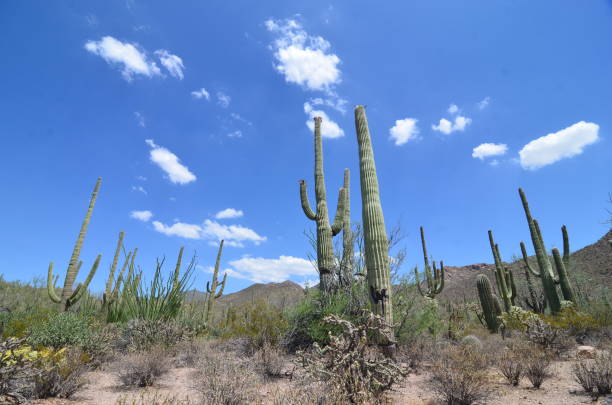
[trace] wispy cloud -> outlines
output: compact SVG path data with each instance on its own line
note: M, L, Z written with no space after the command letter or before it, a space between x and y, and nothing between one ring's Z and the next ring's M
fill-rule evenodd
M143 128L147 126L146 125L145 119L142 113L138 112L134 112L134 115L136 119L138 126L143 127Z
M231 99L232 98L228 95L220 91L218 92L217 93L217 102L221 107L226 108L230 105Z
M599 126L593 123L581 121L554 133L551 133L531 141L524 146L519 152L519 160L522 167L529 170L535 170L551 164L563 159L572 157L581 154L585 147L598 141Z
M310 36L298 22L292 19L284 20L270 20L265 21L266 29L278 37L272 45L276 62L275 67L278 72L282 74L287 82L294 83L310 90L329 90L341 81L341 73L338 67L341 59L335 54L330 52L330 43L320 36Z
M164 49L160 49L155 51L155 55L157 55L160 60L161 64L167 69L170 75L180 80L184 79L184 72L183 74L184 67L182 59L178 56L170 53Z
M176 236L188 239L201 239L201 233L202 229L199 225L177 222L169 226L166 225L158 221L153 221L153 225L155 230L168 236Z
M232 268L227 270L229 276L239 278L246 279L256 283L279 282L287 280L293 276L307 277L316 275L317 273L310 261L302 258L281 255L279 258L246 257L236 260L230 261L229 264Z
M233 208L227 208L223 210L216 213L215 218L218 219L225 219L238 218L243 216L244 212L241 210L237 210Z
M172 183L179 184L186 184L196 180L196 176L185 166L181 163L179 158L174 153L163 147L156 145L153 140L147 138L146 143L152 148L150 152L150 160L161 168L165 172Z
M477 103L477 106L479 110L482 110L486 108L490 104L491 98L487 96L482 100Z
M418 139L419 131L417 124L418 120L414 118L404 118L406 119L396 120L394 126L390 130L390 137L395 141L395 145L403 145L409 141Z
M135 191L140 192L146 195L148 194L146 190L141 186L131 186L132 190Z
M113 66L118 66L125 80L131 81L134 75L140 75L150 77L161 75L161 71L157 65L147 57L145 50L135 43L122 42L110 36L104 36L101 40L97 41L90 40L86 42L85 49L90 52L101 57L108 63Z
M472 156L473 158L477 158L481 160L493 156L500 156L505 154L508 149L506 144L483 143L473 149ZM495 160L496 163L491 162L492 165L496 165L497 161Z
M199 99L205 98L206 100L210 100L210 95L208 91L204 88L200 88L202 89L192 91L191 94L194 98Z
M230 138L240 138L244 135L243 134L241 130L237 130L230 132L226 135Z
M267 238L258 234L252 229L239 225L224 225L212 220L206 219L202 225L196 224L185 223L178 221L171 225L167 225L159 221L153 221L154 230L169 236L177 236L190 239L197 239L208 240L212 245L216 245L220 240L225 240L226 246L243 247L245 242L250 242L257 245L267 240Z
M140 211L136 210L131 212L130 215L131 218L139 220L144 222L148 222L154 214L152 212L148 210L144 210Z
M311 104L307 102L304 105L304 112L308 115L310 119L305 122L310 131L314 131L314 124L313 119L318 116L322 118L321 129L321 136L329 138L337 138L343 136L344 132L339 126L336 122L332 121L329 117L324 111L320 110L315 110Z

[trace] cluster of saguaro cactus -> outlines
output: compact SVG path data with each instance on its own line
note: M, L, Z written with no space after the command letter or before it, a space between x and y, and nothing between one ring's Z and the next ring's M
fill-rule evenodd
M224 273L223 279L219 284L218 279L218 275L219 271L222 252L223 248L224 240L221 240L218 251L214 269L213 273L212 282L207 282L206 288L207 292L206 315L206 321L212 320L214 304L216 299L221 297L226 283L227 273Z
M331 292L334 282L334 275L338 267L336 259L333 252L332 237L337 235L343 228L346 213L345 206L347 195L345 188L341 188L339 193L337 209L333 224L330 224L327 201L323 165L323 155L321 129L321 117L314 117L315 171L314 169L315 182L316 213L312 210L309 202L305 180L300 180L300 195L302 208L307 218L316 222L317 242L317 266L320 277L320 287L323 292Z
M420 231L421 241L424 260L424 269L426 278L427 288L426 292L422 289L417 266L414 270L415 274L415 282L421 295L433 299L437 295L441 293L444 287L444 266L443 261L440 261L440 269L438 270L436 266L436 262L432 260L433 271L432 275L432 269L429 264L423 227L420 227Z
M537 271L530 265L524 242L520 243L521 250L525 265L529 272L535 276L541 279L547 304L553 314L561 311L561 300L557 292L556 285L560 285L562 294L564 300L574 302L575 298L571 284L567 274L569 267L570 254L569 239L566 227L562 225L563 245L563 256L562 258L557 248L552 249L555 266L557 271L557 276L555 276L551 262L546 250L538 222L532 217L526 197L522 189L519 187L519 193L525 213L529 228L532 242L535 252L539 271Z
M499 330L500 322L499 316L502 314L501 304L498 297L493 293L489 279L483 274L479 274L476 278L477 291L483 314L486 325L490 332L495 333Z
M503 303L504 311L508 312L515 303L515 299L517 294L513 274L502 262L499 247L494 241L493 234L489 229L488 233L490 245L494 259L495 267L495 276L497 287Z
M53 262L51 262L48 269L47 288L49 297L54 303L61 304L62 310L66 311L80 299L86 291L99 265L102 255L98 255L85 281L81 283L73 290L72 287L83 262L79 260L80 253L87 230L101 183L101 178L98 178L90 200L90 202L69 262L63 287L60 295L57 294L54 281L53 270Z
M127 253L120 271L115 281L115 274L119 259L120 254L123 247L124 232L120 232L117 245L104 292L102 298L102 307L103 311L107 311L109 307L118 301L121 287L129 284L133 277L134 267L134 263L137 252L137 247L132 253L131 251ZM127 277L124 278L126 267L128 271Z

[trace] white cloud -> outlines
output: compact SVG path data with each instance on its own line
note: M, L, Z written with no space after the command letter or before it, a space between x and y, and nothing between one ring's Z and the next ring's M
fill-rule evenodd
M304 110L307 115L311 118L305 122L310 131L314 131L314 123L313 119L318 116L322 118L321 129L321 136L329 138L335 138L343 136L344 132L339 126L336 122L332 121L329 117L324 111L320 110L314 110L310 103L306 102L304 105Z
M216 219L223 219L238 218L243 216L244 214L242 210L237 210L233 208L228 208L218 212L215 216Z
M201 239L201 235L202 229L199 225L177 222L169 226L166 225L158 221L153 221L153 225L155 230L168 236L178 236L183 238L192 239Z
M139 175L140 176L136 176L136 179L140 181L147 181L147 178L143 176Z
M156 63L147 58L146 51L142 49L135 43L124 43L110 36L105 36L99 41L87 41L85 45L86 50L101 57L111 65L117 65L122 69L121 72L125 80L131 81L134 75L141 75L151 77L162 74Z
M226 108L230 105L231 99L232 98L228 95L224 93L219 91L218 93L217 91L217 102L221 107Z
M152 211L146 210L142 210L144 211L133 211L130 213L130 217L144 222L148 222L153 215Z
M477 158L481 160L491 156L497 156L504 155L507 151L507 146L508 145L504 144L484 143L472 149L473 150L472 157Z
M140 192L146 195L148 194L146 190L141 186L132 186L132 190Z
M139 112L135 112L134 114L138 124L138 126L143 127L143 128L146 127L146 124L144 116Z
M349 102L345 99L341 98L334 93L328 97L324 98L315 98L311 99L309 103L312 105L324 105L333 108L338 111L344 114L347 109L346 107Z
M285 256L281 255L278 259L271 259L259 257L244 257L240 259L231 261L229 263L235 271L231 269L227 270L229 276L246 279L258 283L277 282L281 282L286 280L293 276L297 276L306 277L316 275L317 273L310 261L304 259L291 256Z
M170 75L180 80L182 80L184 77L183 71L184 67L182 59L178 55L170 54L167 50L161 49L155 51L155 55L157 55L160 60L161 64L167 69Z
M340 58L335 54L329 52L330 43L320 36L310 36L296 20L269 20L265 22L266 28L278 36L272 45L276 62L275 67L278 72L284 75L286 81L297 84L311 90L329 90L341 81L339 68Z
M191 94L194 98L199 99L205 98L206 100L210 100L210 95L208 91L204 88L200 88L202 89L192 91Z
M413 118L404 118L406 119L396 120L394 126L390 130L390 137L395 141L395 145L402 145L411 140L418 139L419 129L417 125L418 120Z
M168 174L169 178L172 183L185 184L196 180L196 176L185 166L181 164L179 158L174 153L163 147L156 145L153 140L147 139L145 142L152 148L150 152L150 160L156 164Z
M451 104L448 109L448 111L450 114L454 114L458 112L459 110L458 106L454 104Z
M242 242L249 241L257 245L267 240L266 237L258 235L254 230L238 225L225 225L207 219L204 222L202 230L202 238L219 240L224 239L230 246L243 247Z
M241 138L243 134L242 135L242 131L238 130L231 132L227 134L228 137L233 138Z
M482 110L486 108L490 103L491 98L487 96L484 99L477 103L477 106L479 110Z
M448 135L456 131L464 131L467 126L471 123L472 119L462 116L456 116L454 122L452 122L444 118L440 119L439 124L437 125L432 125L432 129L440 132L444 134Z
M585 147L596 142L598 138L599 125L592 123L581 121L555 133L551 133L531 141L522 148L519 152L520 164L525 169L534 170L553 163L565 158L569 158L582 153Z

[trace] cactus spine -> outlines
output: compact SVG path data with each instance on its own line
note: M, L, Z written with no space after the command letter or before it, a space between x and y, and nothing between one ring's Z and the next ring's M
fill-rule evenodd
M478 294L486 325L488 329L491 333L495 333L498 331L500 324L499 316L501 315L501 306L497 297L493 293L492 295L491 285L488 278L485 275L481 274L477 276L476 281Z
M82 246L91 217L101 182L101 178L98 178L91 197L90 202L69 262L63 287L60 296L56 292L53 274L53 262L49 263L47 285L48 294L51 300L55 303L61 304L62 310L66 311L82 297L93 277L99 265L101 258L100 253L97 257L85 281L79 284L73 292L72 288L79 271L82 263L79 259Z
M350 212L350 172L347 167L344 171L344 178L343 187L345 195L344 204L343 229L343 248L340 277L341 283L346 286L350 286L353 278L354 256L354 251L353 247L354 241L351 225Z
M216 260L213 275L212 284L208 281L206 287L208 295L207 299L206 320L211 320L215 300L220 297L221 297L226 283L227 273L224 273L223 280L218 284L218 276L222 252L223 248L224 240L221 240ZM219 290L217 291L218 286Z
M334 273L337 267L332 244L332 237L335 236L342 230L345 212L345 204L346 194L344 189L340 189L336 214L333 224L330 224L328 210L323 165L323 157L321 127L322 117L315 117L314 139L315 151L315 171L314 169L315 182L316 214L310 207L305 180L300 180L300 195L302 208L307 218L316 222L317 234L317 265L320 277L320 288L325 292L329 292L333 289Z
M512 272L503 264L499 250L499 246L494 242L493 233L489 229L488 233L490 245L494 257L495 267L495 277L499 293L501 296L505 312L509 312L514 303L516 296L516 288Z
M535 252L538 265L540 272L537 271L529 264L525 244L520 242L521 251L525 265L529 271L535 276L541 279L546 300L552 313L558 313L561 309L561 302L556 289L556 284L560 284L564 300L575 302L573 291L567 273L570 262L570 256L569 239L566 226L562 226L563 244L563 258L561 258L559 251L555 247L552 251L556 268L557 268L558 277L555 276L551 262L546 250L538 222L532 217L525 194L521 188L519 188L519 193L525 213L529 228L532 242Z
M427 291L422 290L417 267L415 267L415 281L419 291L422 296L434 299L436 295L440 294L444 287L444 266L442 260L440 263L440 270L437 269L435 260L432 262L433 268L433 277L432 274L432 270L429 264L423 227L420 227L420 232L422 248L424 260L424 267L427 285Z
M375 312L384 318L388 325L392 325L393 321L388 242L381 203L373 150L364 106L358 105L355 109L355 120L359 151L360 177L362 204L362 216L367 274L368 290L370 294L370 299ZM392 336L388 336L390 340L392 344Z

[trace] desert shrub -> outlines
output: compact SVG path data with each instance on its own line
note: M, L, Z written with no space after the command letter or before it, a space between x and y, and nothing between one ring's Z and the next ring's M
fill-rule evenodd
M583 359L572 365L572 371L575 379L583 388L585 392L590 393L595 397L602 395L610 394L612 383L612 355L608 352L597 354L594 359Z
M175 364L179 367L194 367L197 365L201 358L203 350L203 343L197 339L192 339L194 340L189 340L178 343L174 348L175 355L174 358Z
M136 395L125 395L120 397L115 403L115 405L191 405L195 403L188 399L190 398L182 398L175 395L168 394L164 394L157 392L142 392Z
M408 344L402 344L398 345L398 351L397 356L400 361L407 364L411 369L416 370L418 369L424 360L428 360L431 356L432 350L434 346L434 342L430 337L420 336L422 337L415 338Z
M487 370L488 361L482 353L470 345L451 346L449 345L438 354L433 363L432 370L432 379L434 391L439 395L444 402L450 405L469 405L486 399L490 393L490 388Z
M201 394L199 405L245 405L254 403L257 396L257 386L258 378L254 373L248 362L225 356L213 350L209 350L204 352L203 356L198 368L195 379L195 387Z
M10 339L0 342L0 403L12 401L19 403L24 401L32 395L31 383L30 383L37 371L32 365L31 353L26 350L22 350L24 343L24 339Z
M122 384L127 387L143 387L152 386L160 376L166 373L169 369L169 361L162 347L154 348L147 352L131 353L118 363L117 368L117 373Z
M259 368L263 375L267 377L281 377L283 368L285 363L282 350L278 347L274 346L269 343L264 343L263 347L256 353L256 357Z
M475 349L480 351L483 347L481 340L477 337L473 335L466 335L461 339L460 344L464 346L471 346Z
M192 330L186 325L176 320L154 320L132 319L121 329L117 343L117 348L121 351L129 351L131 352L144 351L156 346L171 347L182 341L192 339L197 333L197 331Z
M573 335L582 334L588 331L598 329L605 326L592 315L586 312L581 311L575 306L566 306L557 314L543 317L545 320L552 328L564 330Z
M374 342L375 336L382 334L389 328L382 317L375 315L368 311L364 311L360 322L353 323L333 315L328 316L323 320L340 328L342 332L336 335L331 335L329 344L322 348L315 342L311 351L298 353L299 358L307 373L316 379L327 382L334 390L343 394L347 401L354 403L365 403L369 401L380 401L393 384L407 373L393 360L385 356Z
M303 379L303 381L296 381L287 387L277 387L271 394L268 400L271 405L346 405L346 398L342 393L337 391L332 387L322 382L314 382Z
M547 351L551 350L557 353L563 352L569 348L570 344L567 334L564 330L558 328L554 328L542 319L538 317L528 320L526 328L524 332L527 339L531 342L539 346L544 350Z
M56 355L41 358L38 364L39 373L36 374L34 380L34 398L47 398L51 397L64 398L69 398L78 390L86 384L83 375L88 369L84 361L83 354L80 350L74 350L61 351Z
M497 366L499 370L509 383L516 387L519 384L521 376L523 372L523 366L524 358L520 355L524 352L518 350L518 348L509 348L502 351L497 361Z
M503 312L500 317L503 327L507 330L515 330L526 331L531 323L536 322L540 319L534 312L528 311L516 306L512 306L509 312Z
M49 347L57 349L69 346L81 347L88 343L92 337L89 320L78 314L71 312L60 312L52 315L46 320L41 323L32 325L29 331L29 335L26 341L31 345L37 347Z
M401 303L397 308L394 303L394 319L398 319L398 326L395 332L399 343L407 345L422 337L431 337L435 339L441 335L445 328L445 321L443 321L441 312L437 300L419 296L413 287L402 287L400 284L400 293L398 299ZM394 301L396 300L396 296L394 295ZM417 294L416 298L413 294Z
M528 346L523 349L524 374L531 383L534 388L539 388L544 381L552 376L551 367L551 355L537 346L528 347Z

